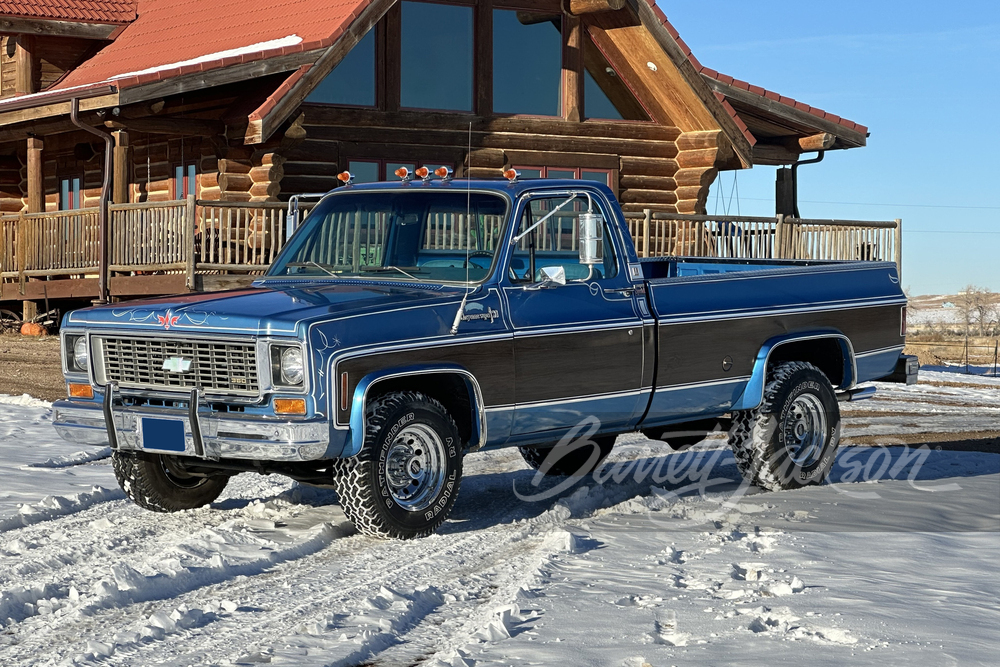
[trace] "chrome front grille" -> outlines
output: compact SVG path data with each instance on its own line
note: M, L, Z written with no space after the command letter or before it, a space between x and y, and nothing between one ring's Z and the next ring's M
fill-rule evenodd
M251 342L218 342L202 340L163 338L159 339L103 337L96 338L101 351L100 380L117 382L121 387L155 390L186 391L196 388L206 392L245 396L258 396L260 391L256 345ZM164 362L172 357L190 361L190 366L184 373L164 369Z

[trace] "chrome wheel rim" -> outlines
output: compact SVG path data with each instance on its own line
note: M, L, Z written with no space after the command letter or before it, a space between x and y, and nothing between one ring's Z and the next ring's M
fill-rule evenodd
M445 480L446 460L443 441L433 429L423 424L411 424L397 434L390 446L385 462L384 472L389 492L396 504L407 511L416 512L426 509L434 502L442 488Z
M820 460L827 440L828 423L825 409L819 397L807 393L796 397L786 414L782 427L785 448L790 458L797 466L808 467Z

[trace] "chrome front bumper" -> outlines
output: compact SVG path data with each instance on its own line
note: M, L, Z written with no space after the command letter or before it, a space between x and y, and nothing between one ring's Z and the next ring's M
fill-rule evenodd
M53 425L60 436L71 442L95 445L108 445L114 439L119 449L148 451L183 456L194 456L209 459L229 458L274 461L307 461L325 458L330 439L329 424L323 419L289 421L268 417L222 413L197 412L193 422L189 411L149 407L135 408L116 406L110 409L115 427L110 438L105 417L107 406L61 400L53 404ZM142 422L143 417L184 422L184 451L167 451L143 447Z

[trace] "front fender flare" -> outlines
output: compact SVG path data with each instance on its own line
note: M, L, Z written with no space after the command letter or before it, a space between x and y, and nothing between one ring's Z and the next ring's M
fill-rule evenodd
M351 407L348 439L341 457L347 458L359 454L364 444L366 435L366 415L368 395L372 387L382 381L404 377L434 374L457 375L462 378L469 393L469 400L474 412L469 451L477 451L485 445L487 437L487 423L481 389L477 380L471 372L456 364L426 364L386 369L375 371L363 377L354 390Z
M762 403L770 355L780 346L790 343L814 340L833 339L839 342L845 363L844 374L845 380L839 389L850 389L855 385L857 376L856 361L852 343L846 335L836 330L821 330L819 331L782 335L770 339L764 343L757 355L751 376L741 396L732 406L731 410L748 410L757 408Z

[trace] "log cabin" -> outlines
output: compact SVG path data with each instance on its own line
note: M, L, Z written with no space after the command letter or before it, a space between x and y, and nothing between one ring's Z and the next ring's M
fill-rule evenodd
M336 174L349 169L356 182L389 179L398 166L450 166L458 177L496 177L513 166L525 177L571 177L605 181L635 221L634 234L643 254L691 251L673 240L684 225L702 225L708 192L719 171L800 163L802 154L865 146L867 127L702 66L654 0L132 0L8 0L0 5L0 306L22 302L27 315L42 298L99 300L230 286L265 268L283 241L284 203L293 195L328 191L337 185ZM777 213L795 217L794 168L779 170ZM843 244L849 254L862 246L851 240ZM863 229L881 236L886 228Z

